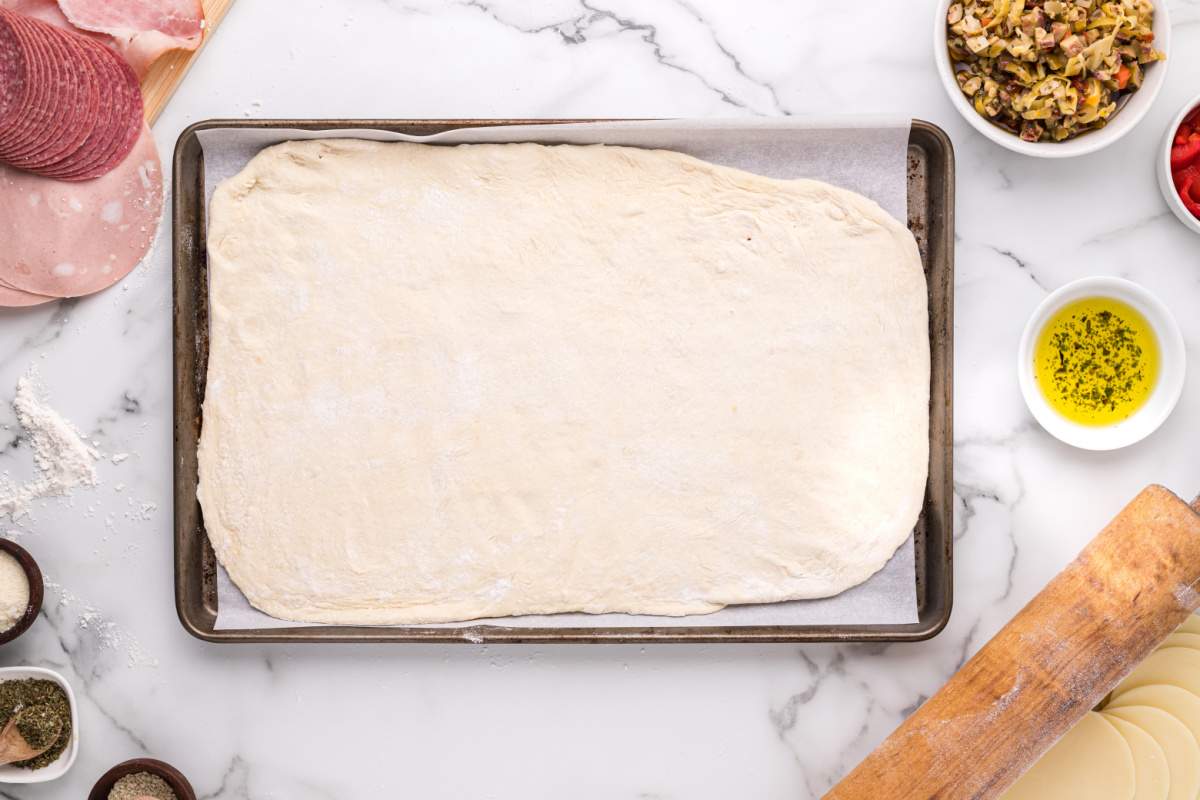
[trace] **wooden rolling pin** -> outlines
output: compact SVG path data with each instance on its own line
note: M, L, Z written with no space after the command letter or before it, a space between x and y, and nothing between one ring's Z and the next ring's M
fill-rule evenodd
M1192 507L1161 486L1150 486L1131 503L1092 542L946 684L826 796L826 800L985 800L998 796L1200 605L1200 497Z

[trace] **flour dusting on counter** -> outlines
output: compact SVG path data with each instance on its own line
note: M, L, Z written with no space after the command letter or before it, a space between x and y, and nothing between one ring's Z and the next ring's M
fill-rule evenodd
M30 373L18 380L16 392L12 405L23 433L21 439L30 445L37 476L19 486L4 478L0 478L0 515L6 515L15 520L30 513L30 505L34 500L56 496L67 496L78 486L93 487L98 483L94 463L102 457L99 451L85 442L76 428L45 402L43 391L34 374Z
M46 589L57 596L57 601L52 604L48 602L46 608L52 620L61 623L55 627L59 634L71 638L71 649L81 650L92 658L99 658L109 653L123 659L125 667L159 667L159 660L145 651L138 640L107 617L102 610L88 603L48 576L45 580Z

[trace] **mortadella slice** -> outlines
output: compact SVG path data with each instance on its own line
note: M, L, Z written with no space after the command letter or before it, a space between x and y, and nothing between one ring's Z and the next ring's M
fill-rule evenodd
M111 172L92 181L64 182L0 165L0 241L7 243L0 251L0 283L27 293L57 297L81 296L109 287L127 274L140 262L154 240L163 207L163 178L156 146L149 128L143 124L141 134L127 157Z
M0 283L0 307L8 307L13 308L34 306L49 302L58 298L35 294L12 288Z

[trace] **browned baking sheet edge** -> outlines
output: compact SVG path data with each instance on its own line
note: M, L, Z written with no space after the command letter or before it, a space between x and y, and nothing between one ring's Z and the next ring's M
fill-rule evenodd
M222 127L326 129L375 128L422 135L461 127L565 123L603 120L273 120L215 119L194 123L179 135L173 158L174 493L175 585L177 614L187 632L209 642L559 642L563 643L920 641L938 634L948 621L952 603L953 490L952 463L954 156L949 138L936 124L913 120L908 155L909 225L920 245L929 285L931 357L930 468L924 508L916 529L916 563L919 622L899 625L603 628L519 628L485 625L454 628L350 626L214 630L216 612L215 563L196 496L198 442L207 350L207 317L205 219L202 155L197 131Z

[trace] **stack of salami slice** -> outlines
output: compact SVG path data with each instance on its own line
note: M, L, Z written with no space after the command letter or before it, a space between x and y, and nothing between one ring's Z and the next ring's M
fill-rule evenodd
M154 240L163 207L163 176L154 138L143 118L141 90L134 70L113 48L117 41L106 34L76 30L51 0L19 0L25 14L10 7L14 0L0 0L0 306L30 306L98 292L118 282L142 260Z
M108 173L124 160L141 134L143 122L142 96L136 73L120 56L91 38L0 8L0 160L14 167L48 177L70 181L90 180Z

